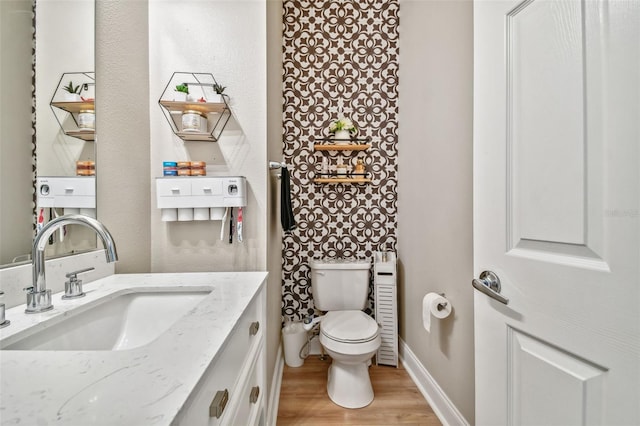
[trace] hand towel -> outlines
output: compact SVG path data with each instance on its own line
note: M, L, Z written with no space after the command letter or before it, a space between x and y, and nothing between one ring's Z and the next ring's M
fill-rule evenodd
M285 232L289 232L294 229L295 229L296 225L292 209L290 189L290 176L287 167L282 167L281 172L281 221L282 227Z

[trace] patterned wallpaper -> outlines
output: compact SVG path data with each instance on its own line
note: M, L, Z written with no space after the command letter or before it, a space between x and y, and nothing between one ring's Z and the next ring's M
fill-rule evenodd
M285 235L283 241L283 293L282 312L284 317L296 320L314 312L310 282L309 259L328 257L372 258L374 251L384 249L395 250L397 234L397 168L398 50L399 0L284 0L283 68L284 110L284 159L291 171L291 194L297 229ZM359 129L358 138L370 138L371 149L359 152L313 151L313 145L329 135L327 126L341 114L352 119ZM334 167L340 160L353 167L357 158L363 160L373 182L366 184L314 184L313 179L320 170L323 156L327 156ZM371 290L368 312L372 312Z

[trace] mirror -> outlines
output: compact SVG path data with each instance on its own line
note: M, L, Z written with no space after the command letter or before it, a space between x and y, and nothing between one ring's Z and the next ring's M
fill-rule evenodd
M62 127L78 120L77 114L60 117L51 104L59 95L60 90L70 82L61 80L65 73L92 73L94 69L94 0L0 0L0 11L0 122L0 267L12 266L21 261L29 261L35 223L42 212L44 221L64 213L62 208L36 208L35 177L76 177L76 161L95 161L95 144L93 138L69 136ZM46 250L48 257L80 252L96 248L95 236L82 226L55 234ZM95 86L87 84L82 96L93 97ZM79 78L73 85L82 83Z

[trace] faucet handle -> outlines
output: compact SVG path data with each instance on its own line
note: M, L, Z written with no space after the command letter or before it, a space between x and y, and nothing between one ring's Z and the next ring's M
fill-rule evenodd
M79 270L67 273L66 276L70 280L65 282L65 293L62 297L62 299L71 299L86 296L82 289L82 280L77 279L77 275L83 273L88 272L94 270L93 266Z
M65 276L70 279L75 280L77 279L77 275L83 273L91 271L95 269L94 267L88 267L90 268L86 268L82 269L67 273Z
M9 325L10 325L10 321L5 319L5 305L4 303L0 303L0 328L3 328Z
M0 303L0 328L3 328L9 325L10 321L5 319L5 305L4 303ZM4 291L0 290L0 296L4 295Z

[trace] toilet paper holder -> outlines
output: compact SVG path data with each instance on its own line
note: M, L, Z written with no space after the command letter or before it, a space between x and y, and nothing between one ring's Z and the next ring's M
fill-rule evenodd
M441 311L447 308L448 302L445 301L437 304L437 310L439 311ZM446 298L445 293L439 293L440 295L441 296Z

